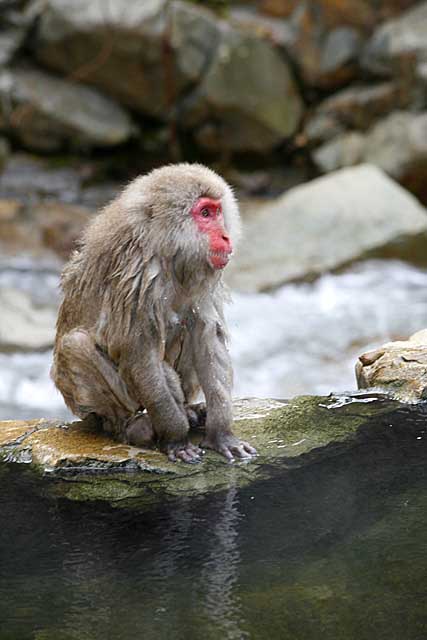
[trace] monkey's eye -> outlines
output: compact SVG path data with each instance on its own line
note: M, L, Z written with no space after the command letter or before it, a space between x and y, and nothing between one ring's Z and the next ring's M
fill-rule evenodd
M202 217L206 218L210 216L210 212L207 208L203 208L205 209L202 209L201 214Z

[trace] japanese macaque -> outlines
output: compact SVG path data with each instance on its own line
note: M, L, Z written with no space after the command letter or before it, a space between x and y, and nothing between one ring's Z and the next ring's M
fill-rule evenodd
M220 279L239 234L239 212L231 187L212 170L197 164L178 164L160 168L136 179L88 225L80 246L63 272L62 285L64 296L58 317L52 377L70 409L81 418L95 413L102 422L103 428L121 441L142 447L156 444L172 461L199 462L204 448L214 449L229 459L250 457L257 452L252 446L237 439L232 432L232 367L226 344L226 331L223 314L224 286ZM204 438L199 448L188 440L190 425L204 428ZM207 404L194 404L201 388Z

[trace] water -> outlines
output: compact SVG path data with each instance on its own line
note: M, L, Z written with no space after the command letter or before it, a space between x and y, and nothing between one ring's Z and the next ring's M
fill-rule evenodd
M289 397L302 393L325 394L355 388L354 367L358 355L389 340L406 338L414 332L427 326L427 272L397 261L369 261L355 266L341 274L326 274L313 284L286 285L275 293L250 295L234 294L234 303L226 310L231 336L231 353L235 370L235 396ZM53 387L48 375L51 359L51 352L24 354L0 354L0 419L45 416L69 417L60 396ZM31 272L28 267L18 270L14 267L2 270L0 264L0 286L16 286L32 293L35 304L58 304L57 277L48 269Z
M427 541L427 487L425 426L427 407L405 407L375 418L375 424L362 427L352 448L335 448L334 455L310 465L275 469L270 480L197 499L179 498L173 503L138 512L113 509L99 503L87 505L47 498L38 481L21 467L0 467L1 480L0 505L0 640L96 640L173 639L336 640L425 640L427 627Z

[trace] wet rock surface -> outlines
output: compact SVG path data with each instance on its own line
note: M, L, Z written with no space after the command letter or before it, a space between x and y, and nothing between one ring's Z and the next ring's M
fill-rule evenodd
M100 431L93 419L67 424L52 420L8 421L0 422L0 455L4 463L26 464L49 479L46 486L53 495L64 496L72 500L105 500L117 506L124 506L130 502L150 503L164 497L180 495L195 495L234 486L244 486L253 481L268 477L275 462L304 465L325 456L334 455L336 446L351 447L354 434L367 418L392 409L397 404L384 399L358 394L354 396L330 397L301 396L289 402L257 399L236 401L234 431L240 437L247 440L257 447L259 456L251 460L230 464L214 452L207 452L201 464L191 465L169 462L164 455L155 450L145 450L118 443Z
M424 258L427 242L427 216L425 210L412 196L375 167L368 165L339 171L290 190L271 204L261 207L256 216L252 216L246 221L243 243L228 270L227 279L234 288L244 291L259 291L271 289L287 282L313 278L323 272L343 266L355 260L374 255L378 256Z
M414 402L427 399L427 330L421 330L413 335L407 340L396 341L387 343L375 350L362 354L356 364L356 376L359 388L364 389L372 387L384 390L401 402Z

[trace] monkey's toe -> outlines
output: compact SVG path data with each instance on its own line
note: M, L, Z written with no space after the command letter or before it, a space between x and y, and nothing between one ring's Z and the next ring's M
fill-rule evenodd
M191 443L184 444L180 444L170 445L167 448L168 459L173 462L175 462L178 460L191 464L195 464L201 462L202 456L204 452L200 447L196 446Z
M256 449L246 442L241 441L234 436L229 434L223 434L214 441L207 439L201 443L201 445L214 450L226 457L228 461L232 462L235 458L244 459L249 459L257 454Z

